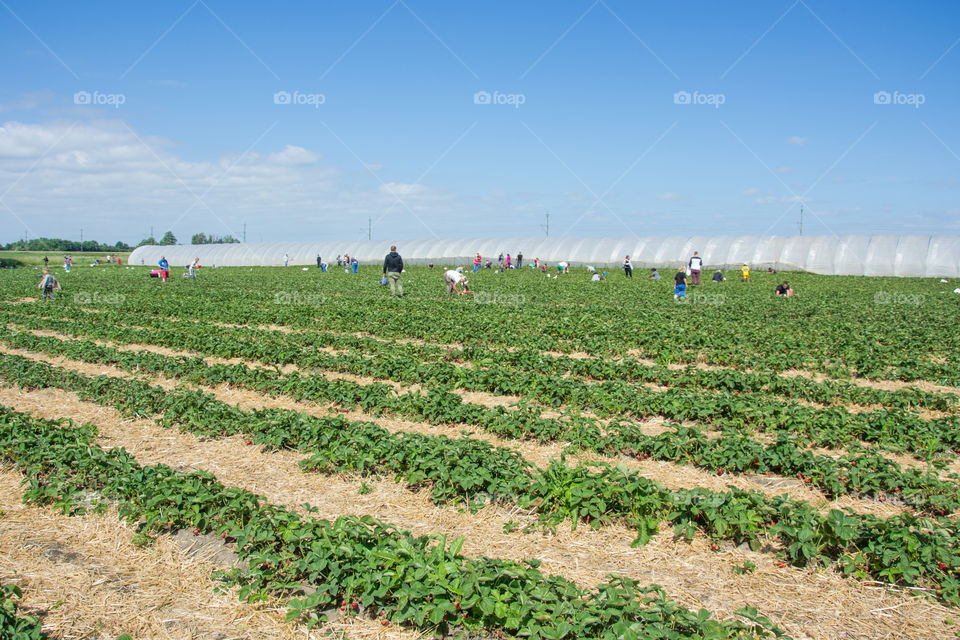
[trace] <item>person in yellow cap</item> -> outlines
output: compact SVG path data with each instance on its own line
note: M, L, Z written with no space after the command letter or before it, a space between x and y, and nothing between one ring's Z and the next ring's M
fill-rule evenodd
M750 268L748 264L744 263L744 264L741 268L741 282L749 282L750 278Z

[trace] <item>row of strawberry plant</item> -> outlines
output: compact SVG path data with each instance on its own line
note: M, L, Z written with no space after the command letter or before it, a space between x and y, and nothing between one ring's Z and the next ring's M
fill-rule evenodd
M838 402L880 406L908 410L920 408L942 411L957 409L957 397L913 388L889 391L832 380L820 382L799 376L790 378L771 372L748 372L729 369L706 371L692 367L678 371L662 366L652 366L630 357L617 361L595 358L584 359L544 353L524 348L513 350L468 346L453 350L433 345L387 343L381 340L315 329L301 331L293 338L277 332L237 327L220 327L216 329L217 339L230 338L242 343L256 342L260 353L266 354L287 348L291 340L305 347L316 346L401 358L407 361L470 363L475 366L502 368L560 376L567 374L595 380L612 379L656 384L668 387L715 390L731 392L760 392L829 405ZM156 331L189 331L195 335L194 328L172 328L169 322L141 314L127 314L139 327L68 323L65 327L42 322L36 328L68 329L74 335L81 334L126 342L138 342L157 338Z
M453 387L493 393L525 395L545 404L589 409L602 416L618 417L625 415L640 417L660 416L676 421L691 420L708 424L723 431L741 432L745 429L798 434L815 445L838 448L859 440L878 444L887 450L911 452L929 459L936 454L950 453L960 450L960 419L954 416L927 421L901 410L881 410L855 414L841 408L816 409L779 403L760 393L705 393L686 389L651 390L643 386L612 380L593 384L536 373L523 373L501 369L472 369L444 363L429 364L388 357L367 358L354 355L332 355L305 347L280 347L276 350L262 349L256 343L220 337L213 339L203 331L173 332L144 332L138 337L143 342L222 356L251 358L272 364L296 363L305 368L316 367L425 385L441 389Z
M845 370L869 376L927 380L944 384L960 384L952 356L960 344L950 333L955 309L946 293L931 283L910 282L908 293L926 292L929 296L922 307L888 306L880 311L872 302L879 279L858 280L838 289L841 279L811 278L807 295L786 305L772 297L767 287L729 287L727 304L710 310L709 318L664 304L671 298L657 283L617 283L600 290L570 278L545 287L524 275L511 279L478 277L478 282L502 292L525 295L527 302L520 308L471 304L468 298L453 300L410 294L405 314L383 303L382 290L356 286L356 280L335 277L323 278L269 270L218 270L192 288L174 287L162 290L145 282L141 274L80 271L70 275L74 285L102 292L121 291L127 297L124 305L161 316L245 324L271 324L307 328L318 324L341 331L368 331L383 336L508 346L526 344L541 350L582 351L602 356L636 349L663 364L698 361L756 369L805 368L819 370ZM324 305L276 304L275 291L293 291L326 296ZM19 299L29 290L20 274L11 274L0 286L6 299ZM412 267L409 282L434 280L431 289L437 289L437 274ZM543 317L558 317L558 322L543 323ZM789 335L779 328L790 325ZM882 286L899 286L886 280Z
M834 559L844 573L908 585L929 584L947 602L960 602L960 583L955 576L960 567L960 531L956 522L906 515L883 519L833 510L825 518L805 503L784 496L768 499L761 493L732 489L727 492L713 492L701 489L670 491L626 468L601 465L570 467L556 460L546 470L526 475L530 488L508 497L495 496L535 507L546 521L555 523L568 517L598 526L611 521L625 522L638 530L638 545L649 539L662 519L672 523L676 534L692 537L697 530L717 539L727 539L759 548L761 535L781 540L786 556L797 566ZM167 393L135 381L102 377L94 379L15 356L0 357L0 375L7 380L21 380L25 386L58 386L69 389L86 389L81 394L103 402L106 394L117 398L112 404L143 413L163 412L163 422L207 433L245 433L274 446L300 447L304 435L321 450L304 462L306 467L324 470L355 469L406 475L421 453L411 449L412 458L384 458L398 451L382 447L389 434L379 439L350 439L350 427L288 411L241 412L199 392ZM453 491L453 495L439 494L445 499L464 501L466 494L486 487L493 471L479 466L465 482L447 475L424 475L419 479ZM443 440L423 440L430 448Z
M585 590L557 576L543 576L534 560L524 563L460 556L463 538L449 544L442 538L417 536L369 517L343 517L334 522L300 515L244 490L224 486L207 472L179 473L165 465L141 466L123 449L103 450L96 446L96 431L92 427L38 420L0 405L0 456L24 470L30 485L25 499L42 504L53 504L69 513L82 513L84 500L93 495L98 509L112 501L123 518L140 524L144 535L193 528L195 533L215 533L234 543L247 569L236 568L222 576L227 582L242 585L241 597L255 599L313 593L288 601L288 618L317 623L331 606L355 614L362 610L388 624L400 624L444 634L459 629L531 638L683 638L784 637L781 631L749 609L736 613L753 618L753 623L711 620L708 611L691 612L668 599L658 587L642 587L627 578L611 578L593 590Z
M960 486L918 469L905 469L875 452L856 450L837 459L806 450L782 432L773 443L763 444L747 436L738 434L709 438L697 429L683 428L653 436L644 435L636 425L621 423L609 425L603 432L591 421L573 425L553 420L555 438L575 438L579 447L608 455L618 453L635 457L688 463L717 472L774 473L800 477L830 496L867 494L885 500L892 496L915 509L942 515L960 508ZM375 413L388 412L445 422L450 415L434 413L449 404L455 409L462 401L456 395L441 392L426 395L412 394L396 398L389 388L380 388L378 394L360 395L371 391L370 387L343 380L328 380L322 376L280 375L268 370L249 368L243 365L205 365L201 359L164 356L147 352L125 352L84 341L67 341L14 332L4 339L11 346L66 355L86 361L117 365L131 371L157 372L198 384L213 385L225 382L267 393L315 401L330 400L351 408L360 407ZM518 426L516 413L477 407L474 423L499 435L514 438L529 437L529 425Z

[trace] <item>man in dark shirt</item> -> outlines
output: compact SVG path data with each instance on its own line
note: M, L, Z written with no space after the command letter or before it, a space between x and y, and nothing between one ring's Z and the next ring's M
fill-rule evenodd
M517 262L516 268L519 269L517 270L522 269L523 256L522 252L518 252L517 256L516 257L516 264Z
M776 295L779 296L791 297L793 294L793 290L785 280L784 282L776 287Z
M674 295L675 301L685 299L686 282L686 274L684 270L680 269L675 276L675 293Z
M384 276L388 279L391 291L391 297L403 298L403 292L402 283L400 277L403 270L403 262L401 257L396 251L396 246L391 246L390 251L385 257L383 271Z

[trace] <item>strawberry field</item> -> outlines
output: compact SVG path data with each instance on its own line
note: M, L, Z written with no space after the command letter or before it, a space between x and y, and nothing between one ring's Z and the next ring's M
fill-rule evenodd
M960 636L960 332L960 298L952 281L788 275L796 297L775 297L782 274L704 284L677 304L671 283L614 275L593 283L583 269L554 278L532 271L470 274L471 295L447 297L441 270L413 267L404 274L405 298L392 299L372 266L355 275L311 269L202 269L197 279L151 280L143 268L81 268L58 276L64 288L58 300L39 302L35 269L8 270L0 280L0 480L6 497L0 505L0 625L16 637L129 637L564 638L936 638ZM149 563L169 582L189 569L198 573L189 598L144 604L135 599ZM70 584L90 592L64 595L63 557L74 557ZM228 559L219 563L190 555L201 541ZM100 530L109 543L98 548L75 531Z

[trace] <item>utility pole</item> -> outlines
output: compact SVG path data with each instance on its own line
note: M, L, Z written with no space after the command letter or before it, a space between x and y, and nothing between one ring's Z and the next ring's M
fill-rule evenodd
M542 224L541 227L545 232L545 236L549 238L549 220L550 214L548 210L545 214L546 222L543 226Z
M369 242L372 238L372 217L368 217L368 240Z
M153 226L150 226L150 233L149 238L153 239L155 238L154 233Z
M246 243L246 223L244 223L243 226L243 242Z
M803 206L801 203L800 211L799 228L799 233L801 237L803 234Z
M84 229L80 228L80 251L82 254L83 250L83 230Z

